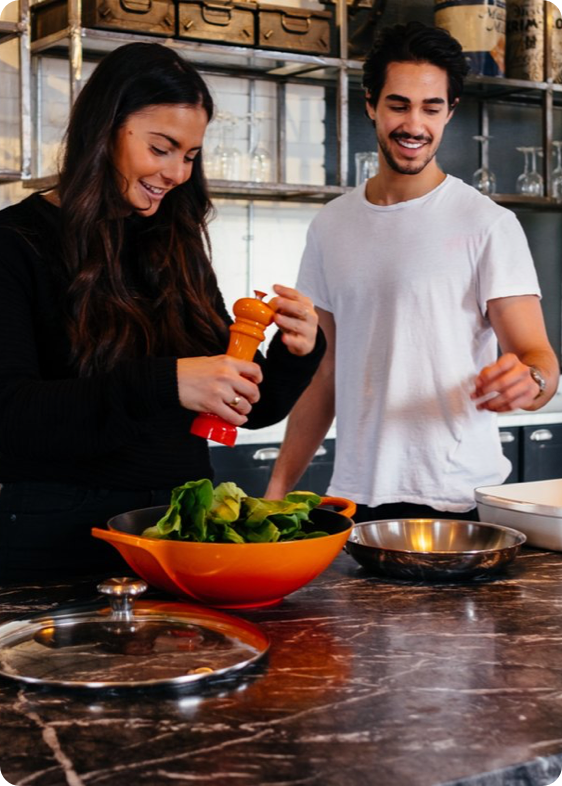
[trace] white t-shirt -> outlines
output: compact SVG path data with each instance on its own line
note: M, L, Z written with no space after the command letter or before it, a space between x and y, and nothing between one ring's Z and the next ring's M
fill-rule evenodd
M437 188L420 198L389 206L376 206L366 200L364 185L326 205L310 225L297 285L319 307L332 313L336 324L336 461L328 493L371 506L399 501L429 505L438 510L465 511L474 507L474 489L481 485L502 483L511 467L502 453L495 414L477 410L469 395L478 371L497 358L497 342L486 315L488 299L541 293L526 237L514 214L450 175Z

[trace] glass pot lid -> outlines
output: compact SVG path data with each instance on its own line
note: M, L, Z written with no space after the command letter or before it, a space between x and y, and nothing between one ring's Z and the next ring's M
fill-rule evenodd
M243 671L263 657L269 648L269 639L259 627L242 619L201 606L179 602L133 600L148 588L144 581L127 577L110 579L98 585L98 590L109 598L109 607L103 603L92 604L86 610L69 608L0 624L0 675L29 684L96 689L159 686L184 686L202 684Z

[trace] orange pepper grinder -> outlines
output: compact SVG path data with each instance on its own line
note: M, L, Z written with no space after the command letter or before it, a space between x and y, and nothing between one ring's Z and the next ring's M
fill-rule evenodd
M243 298L236 301L233 307L235 321L230 327L230 339L226 354L244 360L252 361L259 345L265 338L265 328L273 322L274 310L263 299L267 293L255 291L255 298ZM236 427L213 413L200 413L194 420L191 427L191 434L230 446L235 444L237 433Z

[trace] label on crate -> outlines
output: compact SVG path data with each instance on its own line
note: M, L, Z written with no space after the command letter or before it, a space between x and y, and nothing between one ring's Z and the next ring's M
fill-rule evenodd
M435 25L449 31L461 44L473 74L503 76L505 71L506 13L506 6L504 0L437 0L435 6Z
M507 14L506 76L511 78L538 81L544 81L544 5L543 0L509 0Z

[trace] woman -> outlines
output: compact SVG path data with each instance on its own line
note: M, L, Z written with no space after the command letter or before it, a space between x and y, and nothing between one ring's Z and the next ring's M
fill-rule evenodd
M168 502L171 488L188 480L213 476L206 441L189 433L196 412L213 412L235 425L258 428L283 419L311 379L325 348L311 301L290 288L275 286L277 328L267 355L248 362L226 357L229 318L209 259L206 220L211 208L201 160L204 133L213 112L213 102L203 79L180 55L158 44L133 43L115 50L98 65L72 110L58 185L54 191L36 194L0 212L0 562L0 579L108 566L118 557L111 547L90 537L90 529L119 512Z

